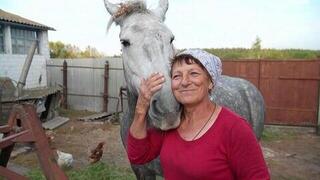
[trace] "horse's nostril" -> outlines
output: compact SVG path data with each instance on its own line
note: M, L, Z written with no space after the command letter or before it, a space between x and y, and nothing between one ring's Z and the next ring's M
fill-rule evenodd
M156 101L158 100L152 100L151 106L153 113L158 114L162 113L161 112L159 105L160 104Z

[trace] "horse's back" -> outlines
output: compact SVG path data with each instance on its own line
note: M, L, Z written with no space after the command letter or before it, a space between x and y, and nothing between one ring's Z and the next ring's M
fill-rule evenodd
M227 76L222 76L214 90L211 96L213 101L219 104L229 108L243 117L250 123L257 137L260 138L263 130L265 111L264 101L262 96L258 89L254 85L248 81L243 79Z

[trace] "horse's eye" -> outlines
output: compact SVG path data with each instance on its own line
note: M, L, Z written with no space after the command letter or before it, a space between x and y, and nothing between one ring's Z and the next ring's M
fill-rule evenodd
M130 46L130 44L129 40L127 40L121 39L120 41L123 46L126 47Z
M170 40L170 44L171 43L174 41L175 37L173 35Z

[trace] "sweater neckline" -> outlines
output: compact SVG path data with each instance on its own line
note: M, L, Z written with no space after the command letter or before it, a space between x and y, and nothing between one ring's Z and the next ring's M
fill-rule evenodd
M220 112L219 112L215 121L203 135L198 138L194 140L189 140L191 141L186 140L183 138L182 137L179 133L177 129L175 129L175 133L177 137L178 135L178 140L179 138L182 142L187 143L194 143L200 141L205 138L205 135L206 137L208 133L209 134L212 130L213 132L213 130L218 122L219 120L220 122L221 113L225 110L224 107L221 106Z

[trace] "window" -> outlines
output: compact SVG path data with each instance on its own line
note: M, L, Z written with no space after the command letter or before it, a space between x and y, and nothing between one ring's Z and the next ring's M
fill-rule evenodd
M11 29L12 47L12 53L15 54L27 54L34 40L37 40L37 35L36 31L29 30L25 29L20 29L12 27ZM36 52L34 53L37 53L37 49Z
M4 33L3 30L4 32L3 28L4 29L3 25L0 24L0 53L4 53Z

